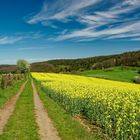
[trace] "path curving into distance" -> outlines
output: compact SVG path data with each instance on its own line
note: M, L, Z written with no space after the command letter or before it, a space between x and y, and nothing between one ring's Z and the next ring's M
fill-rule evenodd
M17 94L10 99L0 110L0 135L3 133L4 127L8 121L9 118L12 114L15 108L16 103L20 95L24 89L27 82L27 80L20 88Z
M32 85L34 96L35 111L36 117L36 121L39 128L39 132L38 132L40 136L40 139L43 140L61 140L61 138L59 136L57 131L54 127L52 122L48 116L48 114L45 109L41 100L42 99L40 99L35 86L32 80Z

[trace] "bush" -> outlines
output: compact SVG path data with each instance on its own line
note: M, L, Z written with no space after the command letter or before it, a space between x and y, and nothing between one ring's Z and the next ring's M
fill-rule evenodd
M23 74L14 74L8 73L10 74L2 74L0 84L1 88L4 89L8 87L8 86L12 86L14 83L14 81L21 80L25 78L25 75Z
M7 79L7 86L11 86L13 83L13 76L14 78L13 74L9 73L9 75L8 73L6 77Z
M140 84L140 76L135 76L133 79L134 84L135 83Z
M138 72L140 75L140 68Z
M2 75L1 82L1 88L4 89L7 87L7 83L6 76L4 75Z

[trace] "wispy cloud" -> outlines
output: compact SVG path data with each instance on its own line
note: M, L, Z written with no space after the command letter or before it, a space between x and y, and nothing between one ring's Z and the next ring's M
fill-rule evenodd
M42 25L47 26L51 26L57 29L57 25L55 25L54 21L60 21L64 23L67 22L74 22L72 23L77 22L80 24L85 25L82 29L76 29L72 30L68 28L63 30L57 37L49 39L51 40L62 41L62 40L73 39L79 41L88 41L96 39L120 39L139 40L140 36L140 15L138 11L139 9L140 11L140 0L114 0L110 1L98 0L64 0L66 1L60 0L56 0L58 1L53 1L51 2L45 1L40 12L33 16L26 21L30 24L42 23Z
M97 31L93 28L91 27L81 30L75 31L69 34L62 35L56 38L58 39L55 40L64 40L74 38L76 39L80 37L81 38L85 39L86 41L86 37L87 38L89 42L89 38L97 39L98 38L112 39L117 38L121 38L136 37L140 36L140 20L139 22L129 23L124 23L116 27L104 29L99 31Z
M41 46L37 47L38 46L34 47L21 47L16 49L19 51L28 51L32 50L30 51L34 50L38 50L49 49L54 48L52 46L40 47Z
M21 38L23 37L17 37L7 36L3 36L5 37L0 37L0 45L11 44L13 44L23 39Z
M11 35L0 35L0 45L14 44L20 41L28 39L37 39L42 37L43 35L40 33L29 32L27 33L18 33Z
M81 14L81 11L85 8L89 6L94 5L100 1L102 0L67 0L63 1L65 0L60 0L49 2L46 0L44 3L42 8L40 12L36 15L30 18L27 22L31 24L38 23L36 22L41 22L43 23L44 21L57 20L63 20L63 21L67 19L68 17L73 16L77 16L77 14Z

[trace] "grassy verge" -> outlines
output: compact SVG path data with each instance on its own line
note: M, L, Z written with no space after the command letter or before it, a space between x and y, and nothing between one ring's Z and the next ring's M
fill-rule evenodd
M138 75L138 68L134 68L128 67L124 68L118 67L112 67L114 68L110 68L102 70L93 70L81 72L80 75L84 76L95 77L106 79L114 80L118 81L131 82L132 82L132 79L136 76Z
M74 120L70 114L69 114L61 107L50 98L46 95L46 94L42 89L39 83L36 82L37 89L40 97L43 102L45 107L47 110L49 116L53 122L54 125L58 131L60 136L62 139L63 140L96 140L100 138L97 138L97 135L94 135L86 131L80 123Z
M4 132L0 137L0 139L5 140L39 140L39 137L37 133L37 126L35 120L34 108L33 99L33 92L31 87L31 83L29 82L28 82L23 92L20 96L18 101L17 102L16 107L14 111L12 116L10 118L4 130Z
M0 108L14 95L17 93L21 85L23 84L24 80L20 81L17 82L13 85L5 89L0 89Z

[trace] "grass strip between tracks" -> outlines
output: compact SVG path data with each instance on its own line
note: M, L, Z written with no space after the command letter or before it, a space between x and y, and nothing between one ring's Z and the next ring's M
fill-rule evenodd
M35 119L34 107L33 98L33 92L31 86L31 82L28 82L23 92L20 96L18 101L17 102L15 109L6 126L4 130L4 132L0 137L0 139L5 140L15 140L13 139L22 140L39 140L39 137L37 131L37 125Z

